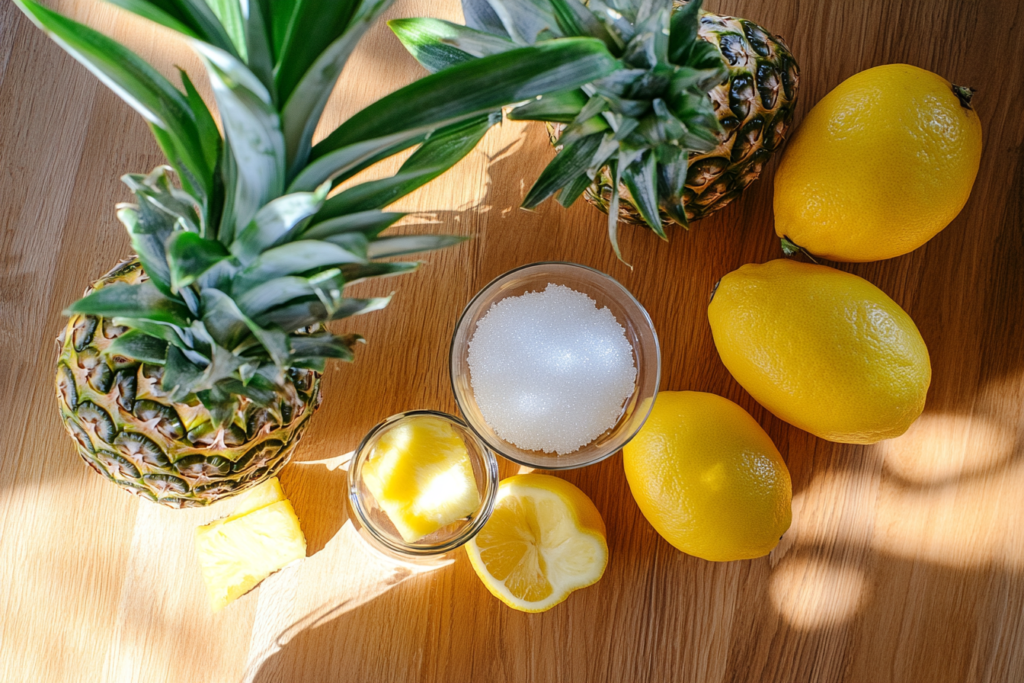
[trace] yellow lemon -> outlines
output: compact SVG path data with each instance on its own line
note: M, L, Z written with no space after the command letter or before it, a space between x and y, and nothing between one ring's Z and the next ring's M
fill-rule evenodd
M781 419L822 438L838 442L867 444L901 435L922 413L931 377L929 352L913 320L881 290L860 277L831 268L781 259L762 264L747 264L722 278L707 309L715 344L727 370L756 400Z
M969 196L979 168L982 144L981 122L970 104L972 89L953 85L934 73L902 63L872 68L849 77L815 105L790 140L775 177L774 213L777 234L814 254L836 261L864 262L896 257L918 248L942 230L959 214Z
M770 553L791 524L791 479L786 464L768 435L745 410L730 400L706 392L659 392L649 417L638 435L623 449L624 470L632 493L642 513L662 537L680 551L711 561L730 561L757 558Z
M593 502L577 487L557 477L532 473L512 477L501 482L492 516L482 530L466 546L471 565L490 592L511 607L526 612L546 611L566 599L571 592L598 582L609 562L605 523Z

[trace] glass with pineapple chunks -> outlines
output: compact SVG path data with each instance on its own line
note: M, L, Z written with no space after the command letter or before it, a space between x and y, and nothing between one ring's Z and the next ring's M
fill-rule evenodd
M461 420L441 412L418 410L394 415L372 429L362 441L349 466L348 487L353 520L361 536L376 550L401 560L428 561L439 558L469 541L484 525L492 512L498 485L498 470L495 456Z

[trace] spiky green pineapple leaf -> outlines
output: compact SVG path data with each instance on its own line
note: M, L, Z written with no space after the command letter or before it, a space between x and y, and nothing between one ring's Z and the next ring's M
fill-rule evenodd
M151 336L137 329L130 329L113 340L108 348L108 353L112 355L119 355L156 365L164 365L169 346L166 341Z
M281 47L276 59L275 82L282 101L287 101L296 86L307 71L338 37L344 33L355 11L359 10L362 4L357 0L297 0ZM380 0L376 0L375 4L382 4Z
M306 165L293 180L288 188L289 192L310 191L325 182L339 183L380 160L424 141L429 133L429 127L422 127L400 132L387 136L365 140L342 147L327 154Z
M289 351L287 334L279 329L272 329L253 320L230 295L215 289L205 289L201 292L204 303L202 322L216 342L225 348L234 349L245 339L245 330L249 331L262 346L277 368L284 368Z
M170 346L167 350L164 371L161 381L161 388L170 393L174 400L182 400L189 394L200 381L203 375L203 368L193 363L178 347Z
M276 308L260 315L257 320L264 324L289 329L296 329L327 320L335 320L381 310L389 304L391 297L383 297L363 299L345 298L332 311L318 297L311 297Z
M205 408L209 411L214 428L220 428L231 420L237 411L239 402L234 393L223 386L216 386L209 389L197 392L197 396Z
M349 233L361 233L370 238L376 237L380 233L408 214L370 210L342 215L311 224L300 236L304 239L325 239L338 235Z
M620 47L602 22L583 4L577 0L550 0L557 23L563 35L568 36L588 36L598 38L612 49Z
M203 304L202 321L209 334L220 345L229 349L235 349L251 334L249 322L241 313L234 304L230 296L219 290L210 288L202 290Z
M212 169L207 167L196 127L185 96L137 55L118 43L95 31L29 0L15 0L24 13L38 26L149 122L158 143L179 174L187 190L201 200L208 195L212 184Z
M414 127L449 125L463 119L489 113L509 103L532 98L539 94L574 88L613 72L618 64L599 41L591 39L566 39L481 58L425 77L379 100L353 116L313 148L312 158L316 159L335 150L362 140L387 135Z
M612 159L608 164L612 179L611 196L609 203L608 216L607 220L609 239L617 258L632 267L623 259L617 238L618 222L618 213L620 197L619 192L620 185L622 180L621 171L622 162L618 160Z
M499 19L505 31L515 42L526 45L532 44L539 40L557 24L551 4L546 0L497 0L489 4Z
M510 38L499 17L495 12L488 0L462 0L462 7L466 25L474 29Z
M237 56L235 46L220 20L205 0L105 0L111 3L142 17L176 31L186 36L198 39L216 46Z
M267 250L247 267L239 272L232 284L232 294L237 296L267 281L288 275L293 275L325 267L339 267L345 264L366 262L365 249L363 255L328 242L317 240L298 240Z
M184 70L179 68L179 74L186 93L186 100L195 120L197 131L207 166L212 170L210 192L203 209L202 232L204 236L214 232L214 223L219 217L223 199L223 187L220 174L216 172L218 168L223 147L220 132L208 108Z
M367 253L370 259L385 258L441 249L458 244L468 239L468 237L455 235L402 235L380 238L368 244Z
M668 146L659 150L657 167L658 179L658 194L661 199L661 208L677 223L685 228L689 226L684 207L683 193L687 176L689 154L687 150L677 146Z
M150 0L105 0L111 3L148 20L166 27L188 37L202 39L192 27L187 25L187 21L177 13L173 7L162 6ZM214 42L208 39L207 42Z
M570 183L577 177L591 167L594 157L601 145L604 134L597 132L578 139L565 145L555 158L544 170L531 188L521 205L524 209L532 209Z
M317 216L320 220L336 216L384 208L439 176L473 150L488 130L500 120L501 112L493 112L450 125L434 132L403 164L395 175L379 180L362 183L347 189L328 199Z
M304 222L320 210L330 187L326 183L313 192L299 192L281 196L262 206L249 224L230 246L230 250L243 266L247 266L273 245L279 244L301 233Z
M515 48L517 44L507 38L443 20L428 18L407 18L388 21L388 25L406 48L429 72L434 73L445 68L477 58L489 55L502 53Z
M225 50L243 62L248 61L247 44L244 22L240 0L192 0L192 2L205 2L222 26L232 45L233 50Z
M622 174L624 182L636 206L644 220L655 232L660 238L668 240L661 222L658 205L656 160L653 152L647 150L640 159L623 170Z
M170 270L172 291L177 292L186 288L198 280L202 275L222 261L230 257L230 252L218 241L204 238L193 232L177 231L168 238L166 244L166 262Z
M354 361L354 354L351 348L356 341L351 337L344 337L326 333L309 335L292 335L291 340L291 358L293 362L318 358L336 358L346 361Z
M300 73L292 86L290 73L281 70L293 68L293 62L278 60L281 67L277 72L279 96L285 101L281 111L282 127L285 137L289 177L294 177L305 167L310 154L313 135L332 90L354 48L369 27L390 4L392 0L375 0L370 2L360 3L344 30L316 56L305 71ZM304 37L298 29L290 26L288 36L294 36L304 45ZM305 5L297 1L295 11L305 10ZM345 3L333 3L338 6Z
M128 317L175 325L184 327L188 326L189 311L181 302L164 295L149 280L135 285L118 282L98 289L78 300L65 310L65 315L82 314L110 317Z
M525 120L548 121L562 123L571 123L577 118L589 99L583 91L576 89L541 97L511 109L507 115L510 120Z
M118 207L116 215L129 233L132 247L156 288L160 290L165 296L172 296L171 275L167 262L164 244L166 237L170 232L154 234L151 229L143 225L136 206L122 205Z
M228 152L233 156L232 179L224 185L235 188L230 203L226 204L222 224L228 223L227 229L236 234L247 226L260 208L283 193L285 184L284 140L280 125L280 119L269 92L260 80L240 61L220 49L197 41L192 44L202 57L207 69L224 126Z
M245 40L247 58L245 62L250 71L258 77L276 102L278 98L276 86L274 57L271 45L272 41L269 24L270 18L269 0L239 0L240 10Z
M418 269L423 263L418 261L401 261L397 262L373 262L362 265L354 265L342 266L341 270L347 284L351 285L369 278L388 277L410 273Z
M276 307L287 305L290 301L312 297L318 297L318 291L329 294L333 290L337 295L328 297L329 303L325 303L326 307L341 299L340 291L344 283L339 270L325 271L324 277L314 282L312 278L297 276L284 276L264 282L239 294L235 300L239 309L249 318L258 319L260 315Z

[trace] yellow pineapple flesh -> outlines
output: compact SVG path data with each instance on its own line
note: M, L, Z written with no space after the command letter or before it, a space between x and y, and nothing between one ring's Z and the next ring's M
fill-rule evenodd
M393 427L381 437L363 468L363 478L368 488L406 543L414 543L446 526L474 513L480 505L480 496L466 444L447 421L433 416L415 416Z
M197 552L213 610L217 612L255 587L270 575L292 562L304 558L306 554L306 542L293 507L285 497L277 477L264 483L242 498L233 514L226 518L198 528L196 534Z

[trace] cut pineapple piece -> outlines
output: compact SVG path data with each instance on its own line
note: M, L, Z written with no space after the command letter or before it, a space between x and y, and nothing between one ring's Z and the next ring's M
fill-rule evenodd
M306 554L306 542L293 508L289 500L281 500L229 520L221 520L197 529L197 551L214 613L253 588L270 575L293 561L304 558Z
M431 416L414 416L407 419L383 434L363 467L362 475L368 489L407 543L413 543L458 520L474 513L480 505L480 496L466 444L446 420Z
M232 514L223 521L230 521L279 501L287 500L278 478L274 477L260 484L238 497L238 502Z
M275 477L262 483L239 496L237 504L230 516L212 522L204 527L208 531L213 528L227 523L282 500L287 500L278 478Z

